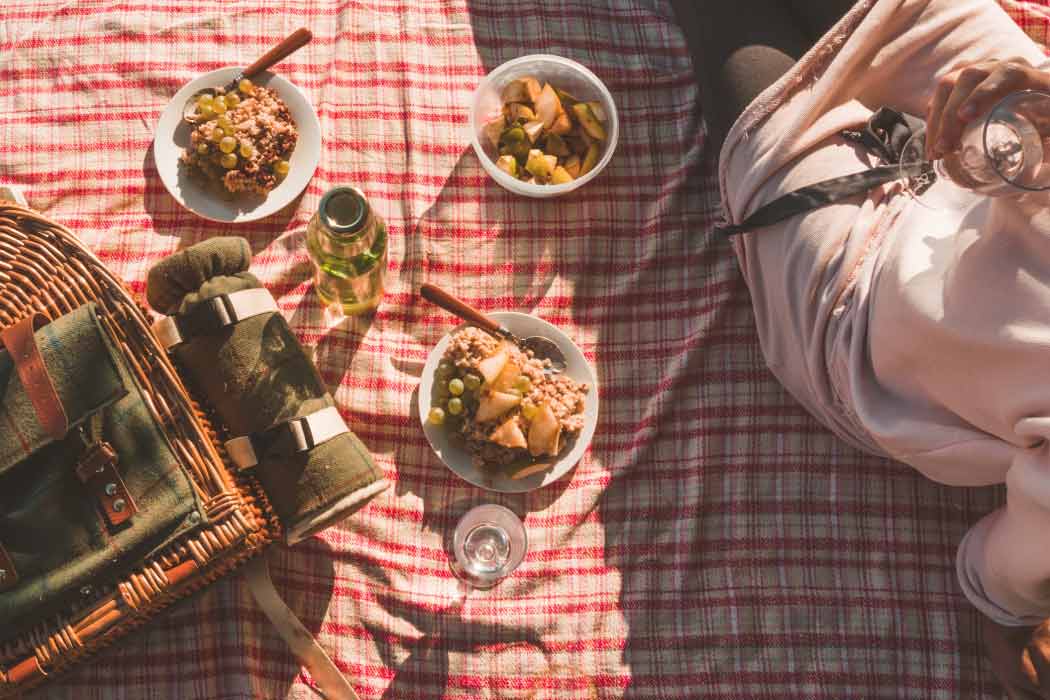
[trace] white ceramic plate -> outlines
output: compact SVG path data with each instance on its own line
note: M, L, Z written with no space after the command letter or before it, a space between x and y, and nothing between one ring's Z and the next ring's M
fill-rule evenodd
M547 485L563 477L580 459L590 444L597 424L598 408L598 389L595 373L575 343L555 326L533 316L515 312L495 312L488 315L503 324L518 337L541 335L553 340L565 355L567 362L566 374L576 381L588 384L590 388L585 398L584 425L570 450L548 469L517 480L511 479L507 471L499 468L481 469L475 467L468 452L450 443L448 436L443 427L430 424L427 420L436 369L451 340L451 333L445 335L430 352L422 374L418 398L418 408L423 429L435 453L452 471L470 483L482 488L503 493L517 493L530 491ZM464 323L455 330L466 327Z
M227 200L209 190L179 165L179 157L189 143L193 127L182 120L183 107L187 99L200 90L227 84L236 76L240 69L236 67L227 67L205 74L183 86L175 95L162 113L156 129L153 147L156 166L162 182L175 200L191 211L207 219L223 222L244 222L256 220L279 211L301 193L309 182L318 164L321 150L321 128L316 114L306 95L285 79L267 71L255 77L254 83L275 90L288 107L298 129L298 139L290 161L289 175L265 196L242 192Z

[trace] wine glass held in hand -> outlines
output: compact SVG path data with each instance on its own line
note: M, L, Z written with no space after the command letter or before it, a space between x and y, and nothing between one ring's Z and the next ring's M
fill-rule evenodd
M901 160L902 173L912 190L926 179L921 174L930 171L960 187L991 196L998 196L1050 189L1050 73L1041 71L1019 59L981 63L958 69L941 78L936 87L926 119L926 129L915 133L905 146Z

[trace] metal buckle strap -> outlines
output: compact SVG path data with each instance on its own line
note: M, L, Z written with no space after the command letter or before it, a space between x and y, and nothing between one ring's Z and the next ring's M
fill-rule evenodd
M288 455L305 452L338 436L349 431L337 408L331 406L301 417L294 418L275 425L259 433L234 438L226 442L225 447L231 459L239 469L245 469L255 466L264 457L271 454Z
M164 317L153 324L153 330L165 349L170 351L173 347L194 337L214 334L226 327L246 319L265 313L278 311L277 305L269 291L263 288L254 288L217 296L203 301L186 314Z

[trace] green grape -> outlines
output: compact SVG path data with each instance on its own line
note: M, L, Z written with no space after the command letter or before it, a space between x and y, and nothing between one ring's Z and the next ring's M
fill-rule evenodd
M229 109L233 109L237 107L240 101L240 97L235 93L230 93L224 96L225 106Z
M459 396L463 394L465 388L464 383L460 378L453 378L448 383L449 392L454 396Z
M198 99L196 105L199 109L205 106L211 107L213 103L213 97L209 94L202 94Z
M219 148L223 153L230 154L237 148L237 141L232 137L226 135L219 143Z
M197 111L200 119L205 120L209 120L213 117L215 113L213 108L211 104L201 105L198 102Z
M254 90L254 86L250 80L246 78L239 80L238 86L238 90L242 93L246 95L251 95Z
M462 412L464 407L461 399L457 397L452 397L447 403L447 409L450 414L455 415L460 415Z
M196 148L196 152L200 155L204 155L208 153L209 149L208 145L204 142L199 142Z
M220 99L215 99L213 102L212 109L214 110L215 114L222 115L227 111L227 107L225 101Z
M278 175L284 177L289 171L289 165L288 161L284 160L279 160L274 166L274 172Z
M428 414L428 421L435 425L442 425L445 421L445 411L439 407L432 407Z
M250 158L254 155L255 151L253 146L247 141L243 141L240 145L239 150L240 155L245 158Z
M523 375L519 376L515 383L515 388L522 392L522 394L526 394L530 392L532 388L532 382L527 376Z
M223 167L227 169L232 169L236 167L238 162L236 154L231 153L227 153L222 156L220 162Z
M467 374L463 380L465 387L468 391L475 392L479 390L481 386L481 379L477 375L471 374Z
M223 115L217 119L218 126L222 128L228 135L232 135L234 129L234 125L227 116Z
M223 139L225 135L224 131L218 127L214 127L211 131L209 135L210 140L217 143Z

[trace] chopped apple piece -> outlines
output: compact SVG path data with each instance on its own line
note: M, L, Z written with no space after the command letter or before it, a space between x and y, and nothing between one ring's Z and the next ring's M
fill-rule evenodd
M559 450L559 442L562 425L548 405L544 404L533 418L529 427L528 438L528 450L534 456L548 455L555 456Z
M527 76L515 80L505 86L501 93L501 101L504 103L510 102L529 103L534 103L539 97L541 93L541 89L538 81L534 77Z
M544 127L542 122L538 120L526 123L522 128L531 143L534 143L541 134Z
M483 128L483 134L486 140L490 143L493 148L497 148L500 142L505 126L505 119L501 116L486 123Z
M492 432L489 437L489 440L506 448L526 448L528 445L526 438L516 418L510 417Z
M496 162L497 167L512 176L517 178L518 172L518 163L514 156L510 155L501 155Z
M588 103L578 103L572 107L574 114L586 133L593 138L603 142L606 138L606 131L591 109Z
M552 133L547 138L544 147L544 151L549 154L561 157L569 156L571 152L568 146L560 135Z
M562 166L558 166L553 170L550 180L551 184L564 184L573 181L572 175Z
M502 416L519 404L522 401L520 395L500 392L489 392L482 396L479 402L475 417L476 422L480 423L494 420Z
M580 176L581 162L579 156L574 154L566 159L562 167L574 179Z
M512 103L506 106L506 114L508 122L519 122L524 123L536 120L536 115L532 108L524 104L518 103Z
M552 155L547 155L537 149L533 149L529 151L525 169L534 176L542 179L549 178L557 164L557 157Z
M501 349L492 355L479 362L478 367L478 372L483 376L485 383L492 383L498 377L509 360L509 355L505 350Z
M580 176L584 175L594 168L598 161L599 155L599 148L596 143L592 143L588 148L587 152L583 160L580 170Z
M555 120L550 129L551 133L560 135L569 133L572 129L572 123L570 117L566 112L561 112Z
M564 110L559 99L552 86L548 83L543 88L539 96L535 102L535 109L538 119L542 122L545 129L550 129L553 124L560 114L564 113Z
M603 123L607 121L607 116L601 102L597 101L590 101L586 103L596 118Z

